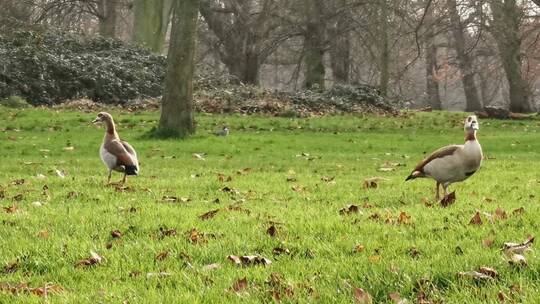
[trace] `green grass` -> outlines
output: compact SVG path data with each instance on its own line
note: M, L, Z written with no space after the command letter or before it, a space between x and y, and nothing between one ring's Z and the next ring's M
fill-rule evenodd
M425 206L424 200L433 200L435 182L426 179L404 182L411 169L425 154L442 145L463 142L462 121L464 113L418 113L399 118L369 117L334 117L298 119L260 117L198 115L198 134L187 140L153 140L144 135L156 124L158 113L114 113L120 135L138 150L141 164L140 176L128 179L129 188L121 191L106 185L106 171L97 154L104 130L89 123L96 114L53 110L0 108L0 184L5 193L0 207L19 206L13 214L0 209L0 265L7 265L18 260L17 269L10 273L0 268L0 284L26 282L34 288L49 283L61 285L63 292L49 295L49 303L175 303L273 302L272 294L279 293L283 302L302 303L347 303L355 300L350 286L361 287L371 294L375 302L389 302L388 294L394 292L414 303L420 287L434 300L442 300L446 303L496 303L499 290L517 302L536 303L540 301L540 264L536 251L527 253L528 267L511 267L502 257L500 249L503 242L519 242L539 232L540 122L533 120L518 122L482 120L479 137L487 158L479 172L465 182L450 187L457 192L457 201L448 208ZM491 266L499 272L499 278L490 282L476 282L458 277L456 272L476 269L480 266ZM268 266L235 267L226 257L230 255L260 254L273 262ZM41 303L44 299L31 294L0 291L0 303ZM493 213L498 206L509 213L509 219L491 222L483 215L484 225L468 225L475 211ZM87 267L74 267L77 262L88 257L91 249L105 258L101 264ZM223 123L231 125L230 137L216 137L208 133ZM386 177L375 190L363 188L363 180L375 176ZM397 218L401 211L411 215L410 223L400 224L385 223L387 217ZM191 244L186 235L193 228L206 235L202 243ZM233 284L245 276L250 286L238 294L230 290ZM361 206L358 214L340 215L339 210L350 204ZM384 162L400 163L392 173L377 171ZM199 216L213 209L221 209L212 219L202 220ZM190 199L185 202L164 202L164 195ZM147 278L147 274L162 271L172 274L164 278ZM272 253L275 247L287 248L291 254L277 256ZM277 236L270 237L265 231L275 221ZM169 257L159 262L154 257L162 251L169 251ZM176 236L164 236L160 229L176 229ZM219 270L203 270L204 265L220 263ZM110 232L117 229L123 233L120 239L112 239ZM525 208L524 215L511 215L512 209ZM494 239L491 249L482 245L486 238ZM204 160L193 158L192 153L207 153ZM54 170L65 170L66 178L59 178ZM238 193L221 191L225 186L236 189ZM231 177L232 181L220 181L219 174ZM363 252L354 252L355 245L364 245ZM269 280L272 274L280 279L274 285ZM322 176L335 178L332 183L321 180ZM420 255L412 257L410 248L416 248ZM18 179L26 180L22 185L11 184ZM380 220L369 218L376 213L380 215ZM519 286L519 291L512 293L512 286ZM22 193L22 201L13 199ZM39 234L46 229L48 237Z

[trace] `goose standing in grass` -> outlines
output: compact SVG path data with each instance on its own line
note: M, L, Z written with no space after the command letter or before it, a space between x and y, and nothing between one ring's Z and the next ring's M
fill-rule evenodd
M466 118L464 126L465 134L465 145L452 145L443 147L435 151L417 165L406 180L409 180L421 177L432 177L436 182L436 199L439 200L439 195L440 185L442 185L444 192L444 200L448 199L448 193L447 189L450 184L462 181L474 174L479 168L483 158L481 146L476 137L476 132L479 128L477 117L473 115Z
M95 123L104 123L106 127L106 131L103 142L100 148L100 155L103 162L108 167L108 183L110 183L112 172L113 170L124 173L121 183L124 184L126 180L126 175L138 175L139 167L136 151L129 143L120 139L118 134L116 131L114 121L111 115L105 112L100 112L92 122Z
M214 131L214 135L219 136L228 136L229 134L229 129L227 125L224 125L221 130L219 130L215 132Z

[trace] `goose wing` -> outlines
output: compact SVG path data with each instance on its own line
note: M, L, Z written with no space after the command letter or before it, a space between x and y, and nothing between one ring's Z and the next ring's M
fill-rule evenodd
M116 157L117 161L116 166L135 166L137 165L133 158L128 151L125 146L121 141L117 140L112 140L104 143L104 149L108 152ZM128 143L129 148L134 151L132 147Z
M407 180L419 177L425 176L424 170L426 166L433 161L439 159L452 155L462 147L459 145L451 145L440 148L433 152L428 156L417 164L407 179Z

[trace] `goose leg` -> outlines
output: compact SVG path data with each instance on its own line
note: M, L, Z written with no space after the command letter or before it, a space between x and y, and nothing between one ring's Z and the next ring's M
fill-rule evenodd
M436 184L436 200L437 202L440 198L440 185L441 185L438 181Z
M123 178L121 182L122 185L125 184L127 176L127 175L125 172Z
M448 197L448 193L447 189L449 185L450 184L445 183L444 185L443 183L444 196L445 201Z
M107 184L110 184L110 182L112 174L112 170L109 170L108 175Z

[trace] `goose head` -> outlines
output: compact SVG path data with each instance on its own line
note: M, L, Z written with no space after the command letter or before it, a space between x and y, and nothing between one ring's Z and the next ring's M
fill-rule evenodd
M464 130L468 133L474 132L478 130L479 130L479 124L476 115L471 115L466 118L464 124Z
M91 122L94 123L109 123L113 121L113 119L111 115L109 113L105 112L101 112L99 113L98 113L96 118Z

